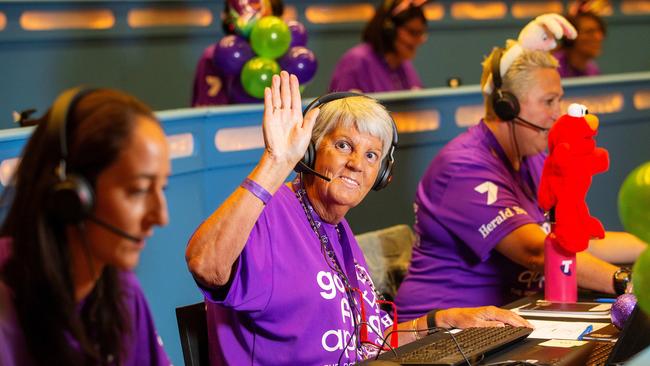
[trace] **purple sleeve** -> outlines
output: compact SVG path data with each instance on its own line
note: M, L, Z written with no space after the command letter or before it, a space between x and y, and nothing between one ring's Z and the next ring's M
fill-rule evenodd
M252 229L248 241L234 266L230 285L225 296L221 296L219 292L199 286L205 297L206 301L219 304L240 311L260 311L264 309L269 301L273 288L271 235L265 212L270 207L268 205Z
M228 97L226 93L226 82L212 62L212 56L215 46L214 44L205 49L201 57L198 62L194 78L191 106L195 107L199 106L218 105L229 104Z
M491 250L506 236L518 227L535 221L521 206L508 181L504 178L492 172L489 167L478 165L459 167L445 189L439 207L434 211L443 225L468 246L471 251L482 261L486 260L490 255Z
M171 364L163 348L163 343L155 328L152 316L148 305L138 281L134 274L126 271L122 276L127 298L126 302L128 311L131 318L131 333L125 338L126 346L131 346L126 359L124 365L131 366L147 365L156 366L169 366Z

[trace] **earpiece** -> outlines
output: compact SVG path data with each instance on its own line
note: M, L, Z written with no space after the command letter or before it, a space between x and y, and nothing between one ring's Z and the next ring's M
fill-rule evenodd
M392 138L391 145L387 154L382 160L380 168L377 177L373 186L373 190L380 190L384 188L391 182L394 163L394 151L398 142L398 134L395 122L391 118L392 132ZM316 148L311 141L302 160L298 162L294 169L298 173L314 174L325 180L329 181L330 179L322 175L314 170L316 157ZM310 110L317 108L327 103L343 98L360 96L367 98L367 96L352 92L333 92L317 98L308 105L303 112L303 116L307 114Z
M395 0L385 0L382 6L385 16L385 18L382 23L382 34L383 38L387 44L394 44L396 37L396 29L392 14L391 13L395 5Z
M504 121L511 121L517 118L520 112L520 105L515 95L507 91L502 91L502 79L500 71L500 62L503 55L503 49L499 48L495 52L492 59L492 78L494 86L494 90L491 96L493 110L497 116Z
M91 186L83 176L76 174L68 174L67 169L68 148L67 141L67 127L71 115L76 105L85 95L89 94L92 90L79 87L64 91L55 101L48 121L48 132L58 139L60 146L60 161L55 172L59 180L52 188L48 197L47 207L49 216L67 224L77 223L92 212L94 204L94 194Z

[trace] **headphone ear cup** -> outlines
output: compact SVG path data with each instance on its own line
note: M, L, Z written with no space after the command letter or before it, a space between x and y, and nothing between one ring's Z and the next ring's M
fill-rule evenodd
M310 142L305 152L305 154L299 163L294 167L294 171L298 173L311 173L304 167L305 165L310 168L314 170L316 150L313 142Z
M395 26L393 20L389 17L384 20L384 21L382 25L382 30L384 39L386 43L392 45L395 41L396 35L396 31Z
M509 92L498 90L497 89L493 95L492 105L494 112L501 120L506 121L511 121L515 119L519 114L520 110L520 106L517 99L515 95Z
M50 217L51 217L65 224L74 224L80 222L91 213L94 206L94 196L92 188L84 178L78 175L68 175L66 179L57 183L52 189L48 198L47 206Z
M386 157L383 162L379 172L378 173L377 178L373 186L373 190L378 191L386 187L392 180L393 160Z

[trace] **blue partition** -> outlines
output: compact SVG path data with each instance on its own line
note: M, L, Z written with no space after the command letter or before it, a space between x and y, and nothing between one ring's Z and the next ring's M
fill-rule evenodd
M175 155L172 164L172 174L167 192L171 225L158 229L148 243L137 272L150 303L158 329L175 364L179 365L183 362L173 308L201 300L200 294L186 268L184 257L186 242L193 231L229 194L255 165L261 153L261 123L262 107L253 105L167 111L158 113ZM380 192L371 192L362 204L351 211L348 217L354 231L358 233L400 223L412 224L412 203L417 182L431 159L443 145L467 127L461 122L477 122L480 117L482 99L478 85L455 89L430 89L409 93L388 93L375 95L393 112L400 130L400 141L396 156L395 180L388 188ZM635 73L569 81L564 84L567 101L582 101L602 119L598 144L608 149L611 157L611 167L608 173L596 176L589 197L589 204L594 215L599 217L609 229L621 229L616 212L617 191L624 178L633 168L650 159L650 73ZM4 183L11 168L10 159L18 156L32 129L0 130L0 181Z

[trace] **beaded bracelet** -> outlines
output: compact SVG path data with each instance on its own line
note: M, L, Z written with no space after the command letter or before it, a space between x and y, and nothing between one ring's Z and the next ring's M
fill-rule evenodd
M254 181L248 178L246 178L241 184L240 186L245 189L258 198L266 205L272 196L267 190Z

